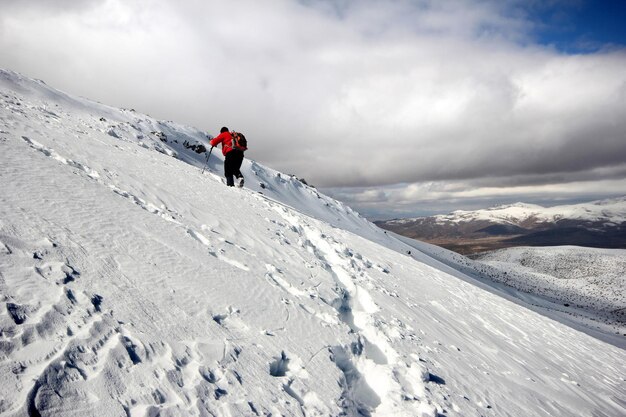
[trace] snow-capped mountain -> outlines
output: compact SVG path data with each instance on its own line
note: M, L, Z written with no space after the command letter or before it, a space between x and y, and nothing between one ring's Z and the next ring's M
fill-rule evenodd
M503 224L509 224L522 227L529 222L546 222L553 223L564 220L591 222L602 222L618 224L626 221L626 197L596 201L581 204L546 207L533 204L519 203L494 207L482 210L470 211L457 210L447 215L437 215L432 217L439 223L455 223L475 221L486 221Z
M0 293L4 309L0 309L0 410L2 416L412 416L477 416L624 415L624 351L503 298L493 288L486 292L473 278L433 258L427 245L405 242L379 229L348 208L292 178L246 159L245 163L246 189L226 188L222 182L222 155L212 154L205 172L207 136L196 129L76 98L9 71L0 71Z
M626 248L626 197L622 197L580 204L559 206L546 208L538 205L519 203L473 211L455 211L450 214L375 222L377 225L408 237L424 240L463 253L472 253L513 246L542 246L573 245L606 248Z

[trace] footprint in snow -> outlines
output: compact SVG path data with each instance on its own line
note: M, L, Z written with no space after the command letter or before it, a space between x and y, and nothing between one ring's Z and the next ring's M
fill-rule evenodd
M276 359L269 364L269 372L271 376L276 377L282 377L286 376L289 369L289 364L290 360L287 356L287 354L282 350L280 357L274 358Z

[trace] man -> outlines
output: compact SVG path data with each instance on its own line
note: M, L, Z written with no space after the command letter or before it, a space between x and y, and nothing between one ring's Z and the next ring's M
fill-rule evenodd
M222 127L219 135L210 141L210 146L216 146L221 143L222 145L222 152L225 158L224 161L224 169L227 186L235 186L233 176L237 178L238 182L238 187L243 187L244 183L244 178L240 171L244 156L244 152L245 148L241 149L235 148L232 135L227 127Z

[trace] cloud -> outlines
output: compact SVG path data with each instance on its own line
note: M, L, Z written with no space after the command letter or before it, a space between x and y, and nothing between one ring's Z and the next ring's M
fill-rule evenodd
M620 166L626 159L626 50L622 48L572 56L535 42L534 31L540 24L529 16L567 2L426 0L414 1L295 0L206 2L195 0L176 2L137 0L3 2L11 12L0 16L0 65L46 81L53 86L113 105L134 108L160 118L191 124L215 134L222 124L243 131L250 139L249 157L303 178L320 187L365 187L382 202L380 191L432 184L520 183L534 177L535 187L562 178L562 182L602 180L602 170Z
M64 13L89 9L102 2L99 0L30 0L26 2L22 0L0 0L0 5L4 10L13 12L18 11L23 12L25 11L39 13Z
M519 201L540 204L547 206L595 200L623 196L626 188L626 178L618 178L557 182L550 183L542 182L530 185L503 186L494 179L493 185L470 182L458 182L446 181L405 184L386 187L382 189L356 188L332 188L324 191L358 209L361 214L373 219L382 219L423 216L439 213L446 213L459 209L472 210L502 204L511 204Z

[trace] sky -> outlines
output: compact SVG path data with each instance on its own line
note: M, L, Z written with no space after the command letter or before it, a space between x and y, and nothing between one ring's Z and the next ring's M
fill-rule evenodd
M192 125L216 136L223 125L246 134L250 145L247 157L301 178L373 219L408 217L517 202L554 205L626 195L626 28L626 2L619 0L276 0L182 1L146 0L0 0L0 66L41 80L64 91L119 107L132 108L162 119Z

